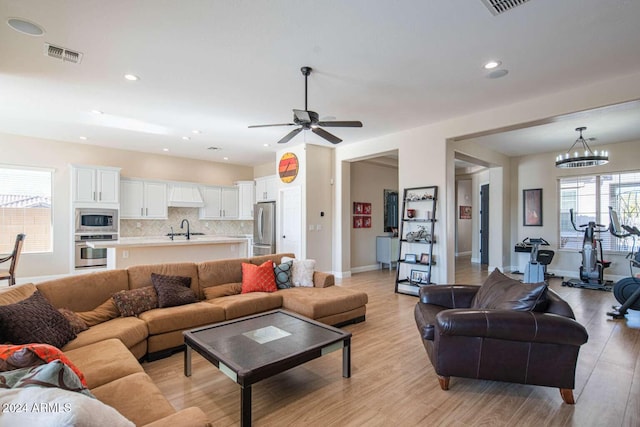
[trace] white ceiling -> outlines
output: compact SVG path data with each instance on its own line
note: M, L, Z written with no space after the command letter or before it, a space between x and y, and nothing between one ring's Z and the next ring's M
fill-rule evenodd
M299 67L306 65L315 68L309 79L309 109L338 120L362 120L364 128L328 128L347 144L540 95L640 71L640 0L532 0L499 16L493 16L479 0L427 1L313 0L181 0L68 0L55 2L36 0L0 0L0 132L216 161L228 156L230 164L256 165L274 160L275 142L292 129L284 127L248 129L247 125L291 122L292 108L304 108L304 80ZM537 127L479 140L512 156L569 147L575 138L574 127L588 126L585 137L597 137L595 145L621 138L640 139L637 110L624 116L594 117L574 123L567 119L561 128ZM45 42L81 52L85 56L79 65L59 62L43 54ZM17 33L5 23L12 16L39 23L47 32L40 38ZM482 65L490 59L499 59L510 74L500 79L488 79ZM289 144L312 143L331 145L308 131L294 138ZM137 83L122 79L125 72L141 76ZM105 112L102 116L91 113L93 109ZM206 150L211 146L221 147L221 151Z

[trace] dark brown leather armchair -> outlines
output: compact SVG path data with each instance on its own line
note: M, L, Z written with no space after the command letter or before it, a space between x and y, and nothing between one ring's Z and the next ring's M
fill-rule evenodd
M545 312L505 310L482 310L469 308L480 287L467 285L437 285L421 287L420 300L415 307L415 320L429 358L439 378L440 385L443 390L448 390L450 376L511 382L525 384L558 387L565 403L574 404L573 392L577 359L580 346L587 342L588 336L585 328L576 321L571 307L552 290L547 290L548 305Z

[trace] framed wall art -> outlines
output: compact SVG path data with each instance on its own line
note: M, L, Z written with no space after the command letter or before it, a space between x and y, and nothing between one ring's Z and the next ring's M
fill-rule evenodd
M460 206L459 219L471 219L472 206Z
M543 226L542 207L542 188L537 189L523 189L523 226Z

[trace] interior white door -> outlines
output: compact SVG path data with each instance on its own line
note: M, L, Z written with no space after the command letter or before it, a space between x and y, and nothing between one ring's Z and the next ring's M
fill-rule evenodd
M293 187L281 190L280 199L279 229L278 252L283 253L294 253L298 259L304 256L301 249L302 221L301 192L300 187Z

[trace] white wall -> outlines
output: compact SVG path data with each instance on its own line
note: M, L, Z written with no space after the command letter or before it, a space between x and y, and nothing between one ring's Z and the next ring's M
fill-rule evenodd
M362 202L371 203L372 209L371 217L372 221L371 228L363 228L355 229L350 223L351 235L351 271L361 271L376 269L380 266L376 263L376 236L388 234L384 232L384 189L398 190L398 169L394 167L384 166L363 161L351 163L351 204L351 218L353 218L352 202Z
M70 258L73 230L70 229L71 201L70 164L80 164L121 167L121 176L196 182L206 184L232 185L235 180L253 180L253 168L212 162L105 148L84 144L77 144L4 134L0 134L0 150L3 164L53 168L53 223L54 237L52 253L22 254L16 275L23 278L66 274L70 271L72 262Z
M456 210L455 215L457 224L456 227L456 255L470 255L472 248L472 223L474 219L473 213L471 219L460 219L460 206L471 206L473 211L472 179L456 180L457 189L456 194Z

